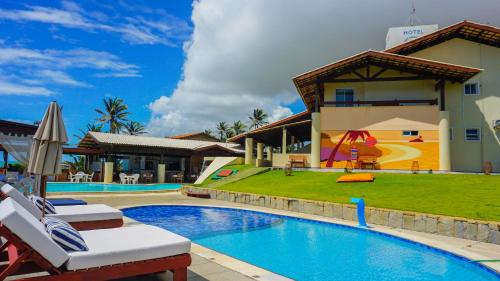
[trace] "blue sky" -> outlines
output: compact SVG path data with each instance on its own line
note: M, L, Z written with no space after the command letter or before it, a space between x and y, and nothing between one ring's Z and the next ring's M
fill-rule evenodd
M138 3L130 0L111 2L113 6L99 4L104 1L71 2L67 1L7 1L0 3L0 74L4 77L0 78L0 118L30 122L41 119L48 102L56 99L62 107L67 128L71 136L98 116L93 109L101 106L103 97L116 96L123 98L130 109L132 119L146 124L150 115L147 105L156 98L162 95L169 95L174 89L180 77L184 59L183 50L183 42L188 39L192 31L190 1L151 1Z

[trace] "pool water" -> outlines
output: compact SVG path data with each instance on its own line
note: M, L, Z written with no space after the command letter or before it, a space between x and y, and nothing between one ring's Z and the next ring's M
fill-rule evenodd
M124 215L141 222L161 227L189 238L194 242L222 253L296 280L321 280L352 281L365 280L388 281L414 280L423 281L451 280L458 281L500 281L500 275L483 266L452 254L417 243L392 236L364 229L322 222L251 211L224 208L189 206L143 206L123 209Z
M182 188L181 184L117 184L90 183L47 183L47 192L127 192L150 191L175 190Z

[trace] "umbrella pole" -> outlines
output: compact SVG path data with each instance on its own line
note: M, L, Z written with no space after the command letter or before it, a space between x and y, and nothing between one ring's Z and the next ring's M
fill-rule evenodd
M40 191L40 195L43 199L42 217L45 217L45 213L46 199L46 194L47 180L47 176L43 175L41 176Z

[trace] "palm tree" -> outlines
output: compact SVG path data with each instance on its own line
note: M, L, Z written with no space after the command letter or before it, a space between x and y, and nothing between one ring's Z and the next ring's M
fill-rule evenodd
M203 133L209 136L213 136L213 131L211 129L207 129L203 131Z
M226 122L223 121L218 123L216 128L218 132L220 141L225 141L226 139L227 132L229 129L229 128Z
M251 124L250 129L255 129L260 127L263 125L268 124L268 122L266 120L268 116L267 115L262 109L254 109L253 112L252 116L249 116L250 121L251 119Z
M127 112L128 107L124 103L122 99L114 97L116 98L110 98L104 99L104 110L99 109L95 109L96 112L101 115L98 119L102 124L107 124L109 127L109 133L119 133L121 129L125 126L125 122L129 119L127 119L129 112Z
M124 125L125 131L127 134L131 135L135 135L135 136L147 133L145 130L145 128L141 123L134 121L130 121Z
M79 140L83 139L88 133L89 132L102 132L103 126L102 124L88 123L85 129L79 129L80 133L82 134L81 136L75 135Z
M234 135L238 135L244 132L245 132L246 125L240 120L236 121L234 121L232 126L232 130L234 134Z

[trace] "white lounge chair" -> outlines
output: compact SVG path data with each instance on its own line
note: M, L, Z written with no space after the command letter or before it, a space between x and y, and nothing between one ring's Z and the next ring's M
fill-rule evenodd
M103 204L93 204L89 205L56 206L54 206L57 214L46 214L46 216L53 216L64 220L70 223L74 227L79 230L83 230L103 228L108 228L121 227L123 224L123 213L119 210ZM0 188L1 192L14 200L35 217L39 219L42 217L42 212L27 198L20 192L13 187L7 184L6 184Z
M46 272L50 275L29 275L21 280L43 280L52 281L75 280L108 280L161 272L168 270L173 271L173 281L187 281L187 268L191 263L190 250L191 242L186 238L154 226L143 225L111 229L84 231L79 232L90 250L81 252L67 252L54 242L45 230L45 226L10 197L0 203L0 236L6 240L5 244L0 247L0 253L9 247L9 263L0 265L0 280L23 273L31 273Z

